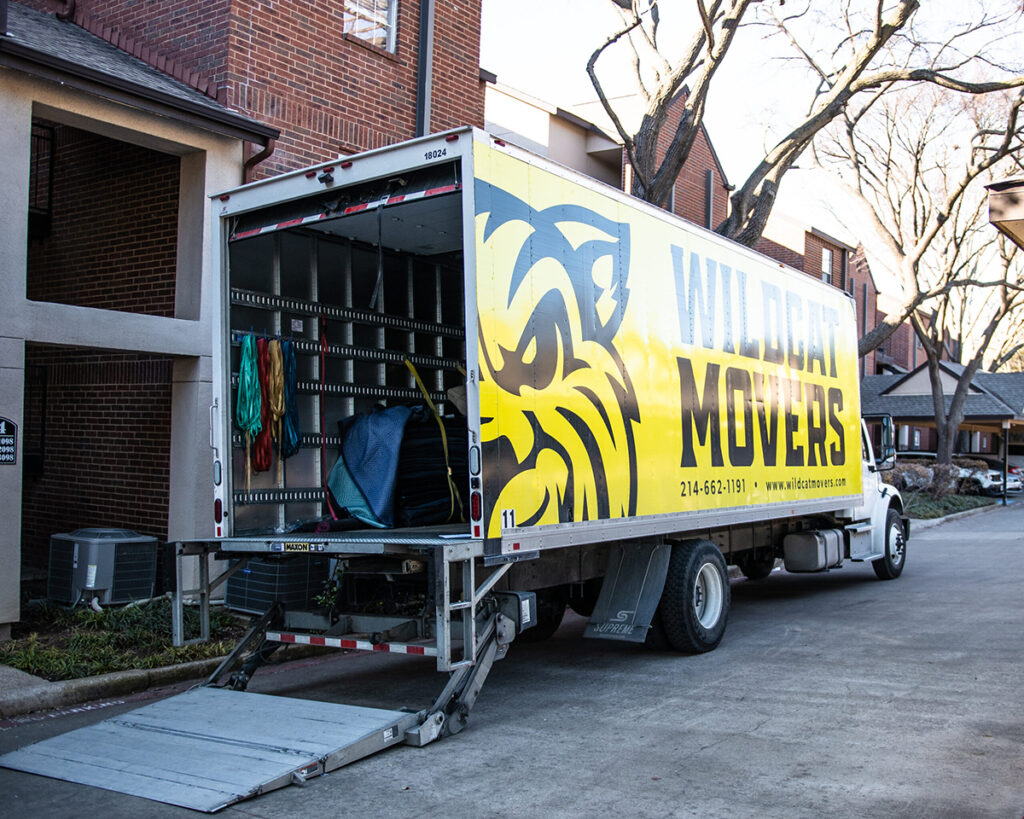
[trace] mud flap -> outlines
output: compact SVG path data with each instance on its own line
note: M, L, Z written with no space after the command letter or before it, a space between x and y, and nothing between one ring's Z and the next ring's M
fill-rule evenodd
M663 592L672 546L663 542L653 541L625 543L615 546L610 553L608 568L597 603L584 633L585 637L642 643L645 639Z

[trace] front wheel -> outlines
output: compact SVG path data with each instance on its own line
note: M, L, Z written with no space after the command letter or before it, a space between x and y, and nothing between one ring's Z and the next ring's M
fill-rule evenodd
M905 565L906 553L906 542L903 529L902 521L898 512L894 508L889 508L886 519L885 540L885 554L871 563L878 579L888 580L898 578L901 574Z
M701 653L713 650L724 636L730 604L730 587L725 559L715 544L707 540L692 540L673 544L665 586L660 605L661 621L668 642L675 650L691 653Z

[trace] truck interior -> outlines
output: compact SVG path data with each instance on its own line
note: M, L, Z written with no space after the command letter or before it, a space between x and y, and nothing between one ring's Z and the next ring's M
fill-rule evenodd
M341 421L384 407L415 406L422 408L406 429L411 461L399 472L395 495L395 523L468 533L467 433L463 397L466 357L462 217L462 199L455 162L339 190L241 216L230 233L229 254L232 414L237 401L242 340L248 335L292 341L296 357L296 390L301 432L300 449L284 461L279 482L276 447L271 469L253 474L246 492L246 441L236 425L232 424L232 533L241 536L293 531L325 517L348 517L327 500L324 483L339 457ZM423 390L445 422L448 464L435 416ZM421 509L431 491L436 495L433 514ZM453 491L444 476L450 466ZM346 529L359 526L349 518ZM343 174L337 167L324 173Z

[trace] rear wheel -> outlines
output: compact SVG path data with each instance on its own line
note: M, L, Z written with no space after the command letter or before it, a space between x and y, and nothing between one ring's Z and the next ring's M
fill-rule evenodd
M537 624L523 631L517 639L526 642L541 642L551 637L558 629L562 621L566 607L566 596L565 587L559 586L536 591L537 615Z
M649 650L661 652L668 651L672 649L665 632L661 619L660 609L655 612L644 642L644 646Z
M898 578L901 574L905 565L906 551L906 544L902 522L899 513L891 507L887 513L885 535L885 552L884 556L872 562L872 566L878 578L885 580Z
M725 631L730 603L730 589L726 563L719 549L709 540L693 540L673 544L664 591L659 608L661 622L668 642L675 650L691 653L702 653L712 650L719 644Z

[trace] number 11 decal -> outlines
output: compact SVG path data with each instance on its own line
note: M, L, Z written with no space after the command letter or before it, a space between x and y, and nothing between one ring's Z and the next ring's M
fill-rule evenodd
M504 509L501 511L502 529L511 529L516 527L515 509Z

